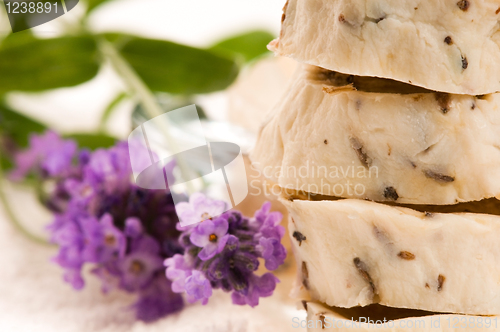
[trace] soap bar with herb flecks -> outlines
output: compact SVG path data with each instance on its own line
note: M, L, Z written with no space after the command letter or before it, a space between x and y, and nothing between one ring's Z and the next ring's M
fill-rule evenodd
M298 276L295 294L308 291L312 299L333 306L346 308L377 303L391 307L415 309L445 313L455 313L477 315L500 315L500 217L486 214L458 213L428 213L361 200L348 199L335 201L322 201L282 200L290 214L289 230L298 267Z
M257 143L250 157L262 174L284 188L331 196L366 199L399 203L446 205L500 196L500 93L479 97L438 93L392 80L344 75L310 66L299 69L287 94L273 110L270 118L260 131Z
M282 28L280 38L272 42L269 48L279 55L287 56L299 61L348 74L389 78L438 91L458 94L479 95L500 91L500 2L496 0L430 0L416 1L386 0L382 1L364 0L289 0L285 6L282 18Z

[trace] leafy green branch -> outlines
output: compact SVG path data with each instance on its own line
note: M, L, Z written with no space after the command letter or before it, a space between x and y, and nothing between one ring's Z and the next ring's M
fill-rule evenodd
M95 35L86 28L89 15L100 6L113 0L89 0L85 3L87 10L80 24L79 34L64 35L58 38L38 39L28 30L9 35L0 46L0 98L14 91L37 93L53 89L76 86L93 79L109 59L102 50L98 40L106 40L116 49L120 57L145 85L149 94L153 96L157 93L165 93L175 96L182 96L188 101L190 96L224 90L234 81L243 65L267 52L266 45L274 36L264 31L254 31L223 40L206 49L197 48L162 40L148 39L117 32ZM120 95L103 112L102 122L105 123L117 105L126 98L136 97L136 91ZM28 136L29 130L22 130L24 126L18 126L17 136ZM104 124L100 124L95 133L103 134ZM2 98L2 105L7 108L6 99ZM0 127L6 125L0 121Z

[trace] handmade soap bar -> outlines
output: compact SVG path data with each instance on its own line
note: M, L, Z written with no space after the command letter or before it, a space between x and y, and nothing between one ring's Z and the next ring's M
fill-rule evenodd
M256 145L251 155L253 163L264 175L284 188L331 196L415 204L451 204L500 196L500 93L480 97L437 93L392 80L351 76L307 66L301 68L296 75L288 93L274 109L270 118L261 129Z
M418 309L428 311L483 315L500 315L500 217L495 215L464 213L428 213L361 200L347 199L335 201L320 201L282 200L290 214L289 230L298 266L299 277L296 291L308 291L313 299L331 306L344 307L364 306L375 303L392 307Z
M500 17L500 3L496 0L382 0L289 0L284 9L281 37L269 45L276 54L291 57L299 61L348 74L389 78L438 91L461 94L479 95L500 91L500 29L498 24Z

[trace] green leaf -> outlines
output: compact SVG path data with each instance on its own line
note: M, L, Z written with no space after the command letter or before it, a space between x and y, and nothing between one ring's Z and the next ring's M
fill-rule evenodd
M10 160L7 156L7 155L0 153L0 167L2 167L2 169L6 171L10 170L14 166L13 161ZM0 151L1 153L1 149Z
M73 134L64 135L63 138L75 140L80 148L87 148L93 150L100 148L108 148L112 146L116 143L116 138L104 134L82 133L75 133Z
M13 47L19 44L32 41L36 39L32 33L32 30L26 30L15 33L11 33L6 36L2 41L1 39L0 46L1 48L8 47Z
M99 65L96 43L90 36L66 37L51 39L36 39L28 37L17 40L13 34L0 48L0 93L14 90L29 91L37 91L77 85L92 79L98 73Z
M264 54L269 54L267 47L268 43L275 38L272 34L266 31L262 31L258 30L231 37L219 42L211 47L210 50L218 52L225 52L230 54L242 56L245 62L250 61Z
M176 94L186 95L207 93L225 89L237 78L239 67L234 59L205 50L191 47L167 41L147 39L123 35L117 39L117 34L106 35L107 40L114 40L116 46L123 57L148 86L151 90Z
M0 105L0 133L7 136L11 139L18 145L25 148L28 144L29 135L32 133L39 133L44 131L48 128L45 125L33 119L23 115L5 106Z

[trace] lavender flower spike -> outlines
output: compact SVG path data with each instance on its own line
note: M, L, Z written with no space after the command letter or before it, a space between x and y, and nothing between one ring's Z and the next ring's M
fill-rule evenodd
M193 244L204 249L197 255L203 261L209 260L219 253L223 250L229 237L228 233L228 222L226 218L221 217L214 220L207 220L196 226L190 236L190 239Z
M184 302L181 292L186 292L185 285L195 265L194 259L188 255L179 240L181 233L177 228L178 220L172 195L168 190L148 190L140 188L132 182L132 172L127 143L119 142L112 148L93 151L78 149L75 141L61 139L54 131L39 135L32 135L29 148L16 154L16 167L10 176L19 180L32 173L41 183L48 198L43 203L54 212L54 221L48 228L51 241L59 246L59 253L52 259L64 269L64 280L77 289L82 289L85 284L81 269L90 265L92 273L100 279L103 293L116 289L136 294L138 301L132 306L138 319L149 322L182 309ZM211 294L211 286L201 275L189 279L189 299L200 299L205 302ZM196 211L204 211L212 217L219 213L218 207L222 204L195 195L192 199L192 205ZM167 280L164 275L163 260L171 258L173 265L167 267L167 273L173 280ZM192 229L184 234L186 242L197 253L203 250L194 246L189 239ZM171 172L171 166L164 168L167 173Z

